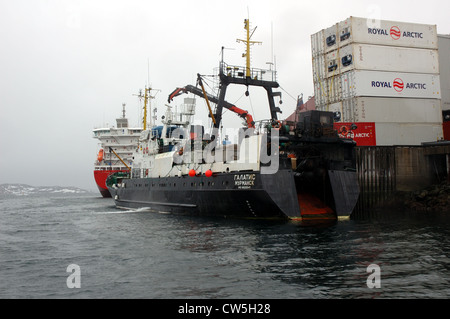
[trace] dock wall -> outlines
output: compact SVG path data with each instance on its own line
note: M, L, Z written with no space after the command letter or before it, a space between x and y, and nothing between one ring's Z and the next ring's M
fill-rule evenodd
M449 175L449 165L450 143L434 143L429 145L413 146L369 146L356 148L356 158L357 162L356 166L360 191L360 196L355 210L355 214L361 214L375 208L379 208L395 202L396 198L400 198L398 195L423 189L434 184L438 184L448 179Z

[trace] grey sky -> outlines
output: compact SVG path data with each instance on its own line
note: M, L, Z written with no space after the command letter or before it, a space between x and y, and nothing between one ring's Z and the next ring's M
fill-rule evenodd
M313 95L310 35L350 16L367 17L437 25L438 33L450 34L450 3L444 0L440 1L311 1L307 3L296 0L262 1L229 0L225 1L202 1L88 0L0 0L0 178L0 183L25 183L33 185L75 186L94 190L93 165L98 149L97 140L92 138L92 128L114 123L121 111L122 102L127 104L127 114L132 125L138 125L139 103L134 95L150 81L153 87L161 90L153 102L162 116L168 93L177 87L195 83L196 73L211 74L220 59L220 48L224 46L235 50L225 50L225 62L234 65L244 65L242 44L236 43L236 38L244 38L243 21L249 13L252 27L258 26L252 39L262 41L262 45L253 47L253 67L264 68L272 58L271 29L273 25L273 49L276 60L279 82L283 90L282 118L287 117L295 108L295 97L303 93L305 97ZM250 98L241 98L244 88L228 101L252 112L256 119L268 118L268 106L258 106L258 91L251 91ZM197 111L206 114L203 102L199 99ZM227 114L225 121L234 117Z

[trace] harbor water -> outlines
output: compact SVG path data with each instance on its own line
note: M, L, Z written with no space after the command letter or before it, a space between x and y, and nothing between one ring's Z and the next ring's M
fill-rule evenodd
M328 224L308 225L296 222L281 222L176 216L162 212L152 212L147 209L134 210L116 210L112 199L105 199L94 193L82 194L57 194L21 196L4 196L0 200L0 298L43 298L47 299L76 298L222 299L231 298L274 299L391 298L425 298L438 299L450 297L450 215L443 213L403 213L392 211L384 211L361 220L351 220Z

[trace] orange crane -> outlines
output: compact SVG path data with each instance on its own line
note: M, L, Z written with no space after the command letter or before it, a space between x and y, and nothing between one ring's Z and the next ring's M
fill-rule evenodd
M204 98L207 102L211 117L212 117L214 124L217 124L214 116L209 105L209 101L217 104L220 101L215 97L206 93L204 89L203 84L201 80L200 75L198 75L198 82L202 88L202 90L194 86L190 85L184 86L186 87L177 88L169 95L168 100L169 104L173 99L173 98L184 93L192 93L196 95ZM255 123L252 116L248 112L237 107L225 101L223 106L246 120L247 128L255 128Z

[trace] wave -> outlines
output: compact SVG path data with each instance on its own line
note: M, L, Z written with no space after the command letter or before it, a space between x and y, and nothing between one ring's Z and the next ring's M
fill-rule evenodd
M98 214L102 214L100 215L107 214L127 214L132 213L149 212L153 212L153 210L149 207L141 207L143 208L131 209L122 210L124 209L118 209L113 211L97 212L95 213Z

